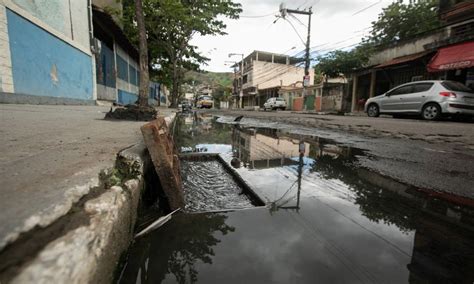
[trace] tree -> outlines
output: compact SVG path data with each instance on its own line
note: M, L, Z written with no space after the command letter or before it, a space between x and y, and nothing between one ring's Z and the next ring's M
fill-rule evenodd
M149 79L148 64L148 57L147 36L145 23L142 4L142 0L135 0L135 7L137 24L139 39L139 51L140 79L139 88L138 105L143 108L148 106Z
M179 96L179 90L186 70L197 70L199 66L209 60L197 51L197 47L189 44L194 35L224 35L226 26L221 17L236 19L241 11L240 4L234 3L230 0L184 0L180 1L172 0L143 0L143 5L145 17L145 24L148 32L149 54L149 62L153 76L161 82L171 87L172 99L171 105L176 107ZM125 0L124 5L124 27L126 32L132 39L136 37L137 30L133 22L133 6L129 5L131 0Z
M400 1L398 2L394 2L387 7L383 9L383 11L379 16L377 21L372 22L372 27L371 34L366 41L374 45L385 45L391 42L411 38L417 34L438 28L440 24L437 13L438 0L419 0L417 1L411 1L407 5Z
M366 65L370 56L376 49L381 48L394 41L408 39L420 33L432 30L440 26L436 10L437 4L436 0L413 0L406 4L401 1L395 2L384 8L377 21L372 22L372 28L371 33L368 37L364 39L362 44L349 51L338 50L330 52L323 56L317 58L318 63L315 68L330 77L336 77L342 74L346 75L355 69L360 68Z
M330 52L324 56L318 57L318 63L315 69L321 73L327 76L332 77L338 77L342 75L346 76L354 70L362 67L368 60L370 52L369 51L369 47L366 46L349 51L338 50Z

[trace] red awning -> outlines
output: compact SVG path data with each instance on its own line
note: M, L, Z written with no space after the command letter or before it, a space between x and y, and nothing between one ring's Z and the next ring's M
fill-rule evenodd
M474 66L474 41L462 43L439 49L437 54L432 58L428 66L428 72L437 72L447 70L467 68Z
M396 65L412 61L416 60L428 54L430 52L422 52L418 53L410 55L398 57L391 60L383 63L379 65L375 66L375 68L382 68L394 65Z

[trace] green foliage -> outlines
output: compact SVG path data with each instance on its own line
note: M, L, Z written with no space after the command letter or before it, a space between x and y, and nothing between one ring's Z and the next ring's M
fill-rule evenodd
M204 84L209 85L215 87L221 86L227 88L232 88L233 78L234 74L227 72L219 72L197 71L191 70L187 72L186 71L183 82L190 84L194 81L194 85Z
M346 76L354 70L360 68L367 63L370 53L370 47L365 45L362 46L349 51L336 50L329 53L324 56L318 57L319 62L316 67L316 70L330 77L337 77L342 74Z
M401 40L411 38L417 34L438 28L441 25L437 15L437 9L438 1L434 0L421 0L417 1L411 1L407 5L402 2L395 2L384 8L377 21L372 22L372 29L371 34L367 40L370 43L374 45L384 45L397 40Z
M369 58L375 49L386 45L394 41L408 39L420 33L434 29L440 26L436 10L437 4L437 0L418 0L405 4L401 1L395 1L386 8L384 8L377 21L372 22L372 28L371 35L363 40L363 44L350 51L335 50L317 58L318 63L314 68L330 77L336 77L342 74L346 75L350 73L354 70L365 66Z
M179 87L182 82L185 70L197 70L200 64L203 64L209 60L197 51L197 47L188 43L194 35L224 35L226 26L223 21L224 17L236 19L241 11L241 5L228 0L143 0L144 12L148 38L149 56L152 78L170 86L172 90L173 102L177 101ZM137 32L134 17L134 0L124 0L124 29L128 36L136 42Z

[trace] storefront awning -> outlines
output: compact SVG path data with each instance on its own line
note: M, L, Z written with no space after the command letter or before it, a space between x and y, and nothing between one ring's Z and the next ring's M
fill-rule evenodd
M418 53L410 55L398 57L383 63L379 65L375 66L375 68L382 68L390 66L397 65L404 63L410 62L418 59L428 54L430 52L422 52Z
M474 65L474 41L462 43L439 49L437 54L432 58L428 66L428 72L437 72L447 70L459 69L473 67Z

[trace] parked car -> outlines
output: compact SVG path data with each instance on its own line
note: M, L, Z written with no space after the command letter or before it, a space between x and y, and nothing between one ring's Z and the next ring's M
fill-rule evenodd
M203 95L205 96L199 96L196 105L197 108L209 108L209 109L213 107L213 98L210 96Z
M287 106L286 101L282 98L278 98L272 97L274 98L269 98L264 104L264 111L268 110L266 109L274 110L278 109L285 110Z
M436 120L442 115L474 115L474 91L459 82L449 81L420 81L404 84L396 87L381 95L368 99L363 110L371 117L377 117L381 114L392 114L396 115L405 114L417 114L426 120Z

